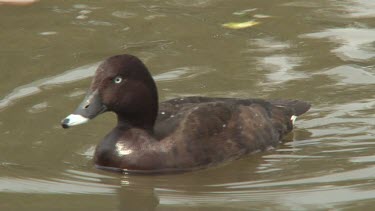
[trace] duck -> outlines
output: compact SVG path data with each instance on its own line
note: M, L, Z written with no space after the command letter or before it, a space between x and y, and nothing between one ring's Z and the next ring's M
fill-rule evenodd
M85 123L99 115L106 112L114 112L117 117L117 124L102 140L96 147L93 160L97 168L126 172L134 172L147 173L189 171L204 168L244 157L255 152L276 148L286 135L292 131L296 117L308 111L311 105L305 101L285 99L268 100L253 98L245 99L218 97L191 96L172 99L159 103L158 94L156 84L148 69L142 61L135 56L126 54L109 57L98 66L88 91L83 100L73 113L64 118L61 122L62 128L67 128Z

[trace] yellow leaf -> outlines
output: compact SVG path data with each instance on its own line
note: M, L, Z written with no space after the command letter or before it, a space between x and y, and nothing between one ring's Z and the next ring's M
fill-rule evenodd
M247 21L245 22L231 22L223 24L222 25L223 27L233 29L241 29L250 27L260 24L260 22L254 21Z

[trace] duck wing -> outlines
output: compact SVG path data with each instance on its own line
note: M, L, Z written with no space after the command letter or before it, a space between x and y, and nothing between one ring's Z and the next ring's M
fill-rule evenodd
M217 116L218 120L207 123L207 128L210 125L225 125L229 122L221 121L217 121L221 119L233 118L230 120L236 122L240 117L231 117L234 115L242 115L242 117L250 121L257 121L257 118L251 116L247 110L247 114L242 114L246 109L250 109L253 113L257 111L264 111L267 117L275 123L280 129L280 126L286 126L293 116L298 116L306 112L310 108L310 104L299 100L274 100L252 99L220 98L196 97L185 97L183 98L177 98L162 102L159 106L159 111L155 126L155 133L158 139L165 137L172 133L181 126L181 122L193 116L197 119L207 119L207 116ZM286 119L286 122L276 124L276 119ZM286 131L281 133L284 134L291 131L292 127ZM225 107L227 112L222 112Z

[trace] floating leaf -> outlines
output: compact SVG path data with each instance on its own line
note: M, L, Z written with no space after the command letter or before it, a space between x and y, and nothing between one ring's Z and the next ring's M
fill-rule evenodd
M222 25L223 27L233 29L241 29L250 27L260 24L260 22L254 21L247 21L245 22L231 22L223 24Z

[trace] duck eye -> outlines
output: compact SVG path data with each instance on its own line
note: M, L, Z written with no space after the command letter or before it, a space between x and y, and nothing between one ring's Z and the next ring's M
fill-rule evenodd
M118 76L114 78L113 81L113 82L117 84L121 83L123 79L121 78L123 77Z

